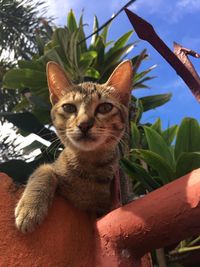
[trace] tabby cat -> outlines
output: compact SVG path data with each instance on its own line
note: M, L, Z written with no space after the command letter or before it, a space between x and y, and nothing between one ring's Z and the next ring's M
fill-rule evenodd
M111 202L111 183L114 177L118 162L118 144L124 134L127 123L128 115L128 109L132 79L132 66L130 61L124 61L116 68L106 83L102 84L86 82L77 85L73 84L59 65L54 62L49 62L47 66L47 77L50 94L50 98L53 106L51 113L52 120L58 135L65 148L54 163L41 165L30 177L21 198L18 203L15 210L15 220L17 228L23 232L29 232L34 230L37 225L41 223L46 215L51 204L56 191L79 209L103 215L110 210Z

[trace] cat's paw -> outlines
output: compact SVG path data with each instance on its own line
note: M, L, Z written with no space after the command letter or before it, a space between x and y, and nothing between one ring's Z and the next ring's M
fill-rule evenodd
M41 224L48 211L48 206L43 202L44 203L39 202L41 203L30 203L30 199L29 201L25 198L21 198L15 209L15 222L16 226L20 231L24 233L33 231L37 225Z

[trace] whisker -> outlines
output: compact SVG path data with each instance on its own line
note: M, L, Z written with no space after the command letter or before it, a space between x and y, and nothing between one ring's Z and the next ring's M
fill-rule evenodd
M60 142L55 149L53 157L54 159L55 160L57 152L60 146Z
M119 138L121 139L118 138L110 132L109 133L108 138L110 136L115 139L118 143L123 145L126 149L129 149L128 145L123 139L123 137Z
M46 149L44 151L48 154L50 154L53 149L55 149L56 146L58 146L58 147L62 145L62 144L59 138L56 138L51 144L48 148L47 146Z

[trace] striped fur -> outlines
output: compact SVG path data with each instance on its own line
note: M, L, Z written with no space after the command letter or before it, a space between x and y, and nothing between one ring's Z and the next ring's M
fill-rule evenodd
M52 202L55 191L58 192L76 207L82 210L92 212L101 215L109 211L111 207L111 184L113 180L118 163L118 144L122 138L126 128L128 116L128 98L123 96L121 91L117 92L115 84L112 84L112 79L107 83L102 85L88 82L77 85L72 84L57 65L53 65L52 77L50 69L48 75L51 99L53 103L53 107L51 113L52 120L58 135L65 148L61 153L58 159L52 164L47 164L40 167L31 175L25 190L15 210L16 227L23 232L32 231L36 225L41 223L43 219L46 215L49 207ZM124 77L125 96L130 95L130 91L131 75ZM108 103L112 108L108 112L102 113L99 108L104 103ZM79 126L85 123L91 122L92 123L87 133L83 132ZM75 112L66 112L65 106L69 104L75 106ZM132 72L131 65L126 63L129 72ZM116 78L114 74L114 81L116 84ZM119 80L123 79L123 73ZM118 69L117 76L120 74Z

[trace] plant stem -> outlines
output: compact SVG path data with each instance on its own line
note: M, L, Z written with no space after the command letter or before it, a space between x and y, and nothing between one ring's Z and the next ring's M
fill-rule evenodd
M191 247L187 247L181 248L177 250L174 250L169 253L170 255L174 255L188 252L198 250L200 249L200 246L195 246Z
M190 242L189 243L187 246L189 247L194 245L195 244L200 241L200 236L198 236L198 237Z

